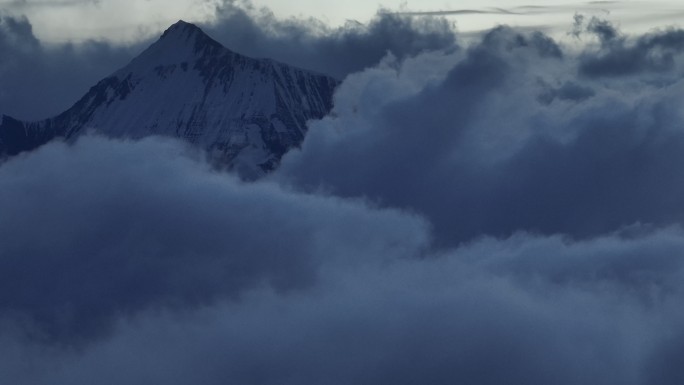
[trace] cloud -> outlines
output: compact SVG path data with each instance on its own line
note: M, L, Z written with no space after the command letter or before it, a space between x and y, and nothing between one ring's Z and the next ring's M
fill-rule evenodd
M484 234L506 236L520 230L549 234L562 233L578 237L596 236L636 222L664 225L683 222L683 181L678 170L684 151L684 133L678 128L682 121L679 106L683 87L674 70L654 84L647 67L636 73L644 76L632 82L593 81L581 71L591 50L576 57L567 54L549 38L539 34L522 34L507 28L497 28L467 50L450 55L432 53L348 77L336 94L336 106L330 117L312 124L302 148L286 155L276 177L305 189L323 187L343 196L364 196L388 206L408 209L426 215L435 226L439 239L447 243L462 242ZM440 74L417 88L415 83L430 73Z
M36 338L59 342L87 340L107 332L118 315L131 315L149 307L201 306L218 299L238 298L243 290L264 284L286 291L308 286L315 280L318 266L326 260L351 264L371 253L415 251L427 240L426 224L417 218L390 211L375 213L361 202L347 202L332 198L291 194L272 184L243 184L234 177L214 173L203 163L180 156L185 151L179 144L152 139L134 143L88 138L71 147L56 142L32 155L7 161L0 169L0 210L4 213L0 225L0 314L13 314L35 328L26 332Z
M33 33L32 25L27 18L0 14L0 91L0 114L4 113L20 119L36 120L53 116L64 111L74 103L92 86L131 59L134 52L141 50L141 45L125 46L117 47L104 42L91 41L81 44L66 44L48 47L42 44Z
M46 44L60 44L66 42L82 43L91 40L104 41L117 44L129 44L155 37L160 29L164 29L180 18L190 21L202 21L211 17L212 8L207 0L176 0L172 1L152 0L140 1L122 0L21 0L19 1L0 1L0 7L3 11L12 15L26 15L34 25L36 33Z
M1 39L3 51L8 50L15 46L23 46L24 48L29 50L39 45L38 41L33 35L31 26L26 18L15 18L7 16L2 16L0 19L0 27L2 31Z
M684 291L684 232L680 226L667 227L636 225L581 241L562 235L543 236L519 232L508 238L481 237L454 248L435 247L427 219L398 209L383 209L362 199L345 199L321 192L302 193L269 181L243 183L234 176L214 171L197 153L178 142L153 137L135 142L86 137L73 144L53 143L0 164L0 362L0 382L43 384L112 383L224 383L295 384L324 382L394 384L437 383L612 384L675 383L681 374L674 364L682 345L670 336L684 333L680 305ZM426 55L400 67L428 79L393 90L396 95L421 95L416 84L445 82L452 75L419 71L426 62L442 62ZM386 73L396 63L388 62L384 67L357 76ZM437 58L459 64L461 52Z
M4 289L30 320L56 308L63 314L49 321L76 327L76 334L86 333L87 322L102 322L95 311L105 309L109 333L89 337L88 343L73 350L74 335L57 344L24 337L27 322L13 323L5 296L0 313L5 323L0 336L0 378L3 382L43 384L110 383L224 383L295 384L320 382L394 384L440 383L601 384L646 384L651 379L674 384L680 373L673 364L682 345L668 336L682 332L681 312L684 239L683 229L636 226L579 243L559 235L546 237L520 233L508 239L482 238L451 250L429 251L426 224L414 216L394 210L380 210L363 202L292 192L270 183L245 184L210 170L179 144L152 139L136 143L87 138L71 147L56 143L0 167L4 203L8 195L21 205L0 220ZM86 324L69 315L86 312ZM13 245L29 251L18 256Z
M342 79L347 75L375 65L389 53L400 58L413 56L421 52L445 49L457 49L455 33L450 22L443 18L425 16L415 17L380 10L372 20L366 25L351 21L339 28L331 28L316 19L277 19L269 9L258 9L248 2L224 0L216 7L217 22L207 26L208 32L227 47L241 53L255 57L268 57L296 66L328 74Z
M587 25L586 30L599 38L600 46L599 50L589 50L580 57L579 73L588 77L610 77L651 74L668 73L676 70L679 66L684 48L684 30L671 28L642 35L633 41L626 38L609 22L593 18Z
M263 384L340 383L410 384L425 383L615 384L675 383L682 375L675 364L681 348L683 317L680 306L684 293L684 230L679 226L635 225L581 241L562 235L545 236L519 232L508 238L481 237L453 248L434 247L429 222L419 216L395 209L383 209L364 200L339 198L325 193L301 193L270 181L243 183L234 176L215 171L192 149L169 139L149 138L135 142L84 136L76 144L53 143L0 164L0 368L0 382L41 384L168 383L256 383ZM437 85L439 74L426 82ZM443 58L458 61L458 53ZM407 86L403 93L418 95Z

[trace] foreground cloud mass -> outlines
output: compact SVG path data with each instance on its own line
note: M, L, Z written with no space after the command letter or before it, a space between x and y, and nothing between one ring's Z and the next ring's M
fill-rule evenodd
M369 258L365 253L373 251L380 254L413 253L426 239L425 224L419 220L388 211L368 213L363 204L346 203L334 198L310 197L290 194L273 185L244 185L231 177L212 173L202 163L181 157L184 149L177 144L148 141L131 143L89 139L71 148L61 145L47 147L31 157L11 161L1 169L2 197L2 298L0 311L25 315L36 322L38 337L70 341L104 331L115 315L133 313L151 306L198 306L219 298L237 298L242 291L265 283L284 291L310 285L314 281L317 266L327 260L341 259L346 263ZM49 196L38 195L49 190Z
M364 202L292 192L272 183L245 184L230 176L214 172L180 144L152 139L139 142L122 142L87 137L71 147L55 143L0 167L2 221L0 226L1 296L0 381L10 383L54 384L167 382L291 384L327 382L397 384L469 382L481 384L512 383L606 384L673 383L683 374L676 363L681 349L684 233L679 227L658 229L638 225L579 243L559 235L545 237L520 234L507 239L484 238L455 249L436 251L430 245L429 225L419 217L399 211L375 208Z
M190 384L590 384L681 384L684 374L680 362L684 346L684 181L679 166L684 163L680 31L668 30L630 40L606 22L577 20L589 44L580 54L572 53L541 33L524 33L501 26L468 48L456 48L453 43L387 55L378 63L339 70L347 76L337 92L335 108L328 117L311 123L303 147L286 155L280 168L266 180L249 183L211 168L198 153L176 142L153 137L135 142L87 136L72 144L52 143L0 165L0 383L31 384ZM626 69L610 65L624 55L644 60Z

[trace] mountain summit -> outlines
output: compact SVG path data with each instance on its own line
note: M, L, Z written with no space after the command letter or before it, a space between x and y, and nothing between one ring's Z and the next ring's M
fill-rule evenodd
M159 65L177 64L204 57L209 57L228 52L232 52L207 35L196 25L180 20L165 31L161 36L158 41L153 44L134 60L131 64L149 61L154 64Z
M161 36L161 40L168 38L172 36L184 36L182 35L191 36L196 35L201 37L204 36L208 37L199 27L191 23L189 23L181 19L169 27Z
M115 138L141 138L152 134L181 138L206 150L213 160L235 169L245 177L254 178L275 167L283 153L301 142L305 133L307 120L321 118L332 108L332 95L337 83L333 78L293 67L267 59L255 59L238 54L224 47L203 32L199 27L181 20L169 27L159 39L128 64L90 89L74 106L56 117L37 122L22 122L7 116L0 116L0 157L33 149L55 138L73 140L84 133L91 131Z

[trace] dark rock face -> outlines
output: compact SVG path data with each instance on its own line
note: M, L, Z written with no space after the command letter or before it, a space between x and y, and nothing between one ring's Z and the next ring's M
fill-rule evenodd
M1 117L0 126L0 158L15 155L21 152L30 150L39 146L51 139L42 140L41 136L34 132L27 130L27 124L5 115Z

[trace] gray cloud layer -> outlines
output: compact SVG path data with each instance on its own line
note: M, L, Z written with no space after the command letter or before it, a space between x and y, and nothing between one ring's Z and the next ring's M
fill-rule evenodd
M248 183L210 168L199 154L176 142L151 137L134 143L86 136L74 144L52 143L0 165L0 383L25 384L228 384L454 384L680 384L684 371L679 363L684 346L684 252L683 181L679 167L684 151L679 31L668 30L634 39L625 38L609 24L593 20L587 30L600 39L575 56L544 35L497 27L468 49L409 50L369 60L341 84L332 115L312 123L303 147L287 155L280 170L268 180ZM671 65L592 72L585 66L628 51L652 61L669 54ZM5 30L26 31L27 22L4 19Z
M213 174L207 167L180 157L182 148L175 144L144 141L137 143L110 143L103 140L87 139L70 148L61 144L52 145L32 156L10 161L0 169L0 210L3 214L0 230L0 313L24 315L35 321L40 338L71 341L105 332L111 319L120 314L130 314L151 306L199 306L213 299L238 297L243 290L266 282L281 290L298 288L315 280L316 267L327 259L367 258L364 254L375 248L380 254L420 243L425 236L422 222L387 212L378 215L366 213L363 205L322 198L292 195L273 185L244 185L231 177ZM335 255L338 248L345 251L345 255Z
M482 238L453 250L431 251L429 223L405 212L375 208L366 202L292 192L268 181L246 184L229 175L216 173L180 144L153 139L130 143L87 137L73 146L56 143L0 166L2 288L0 315L0 381L19 384L138 383L274 384L329 383L421 384L429 383L610 384L676 383L683 373L676 364L681 350L684 234L680 227L662 228L635 226L578 243L561 236L538 237L521 233L507 239Z
M577 58L565 55L552 40L540 34L523 35L506 28L495 29L467 51L446 56L434 53L349 77L338 93L332 117L313 123L301 151L294 151L285 157L279 176L301 186L322 187L346 196L366 196L387 206L407 208L427 215L435 225L439 238L447 243L466 241L482 234L505 236L520 230L551 234L560 232L578 237L594 236L637 222L665 225L684 221L684 180L679 172L684 146L681 113L680 52L675 44L681 31L667 31L638 39L636 43L607 43L605 33L600 48L590 48ZM672 65L666 68L643 66L625 71L620 64L608 66L613 72L587 73L587 63L605 62L614 55L621 56L624 50L655 60L653 49L663 54ZM428 73L437 74L429 86L415 89L411 86ZM664 51L643 41L667 41L672 51Z
M230 48L250 56L259 57L269 57L297 66L328 74L342 79L347 75L375 65L386 55L390 53L400 58L409 57L425 51L444 49L457 49L455 35L451 24L445 18L425 17L413 17L380 10L367 26L351 21L346 25L338 28L330 28L315 19L304 20L300 19L279 20L268 9L256 9L242 1L224 0L217 7L218 20L216 24L208 27L213 36Z
M116 47L107 43L94 41L79 45L66 44L54 47L46 47L34 36L30 22L25 18L19 18L0 14L0 114L7 114L20 119L30 119L35 120L50 117L62 112L72 105L92 86L119 67L124 65L142 48L140 45L131 47Z

